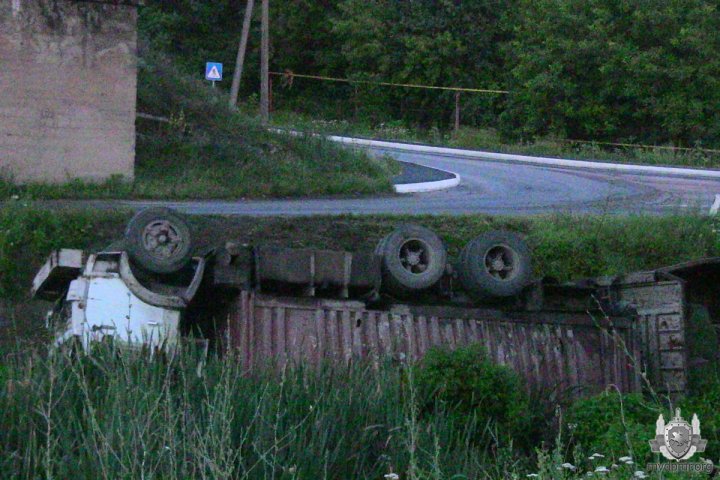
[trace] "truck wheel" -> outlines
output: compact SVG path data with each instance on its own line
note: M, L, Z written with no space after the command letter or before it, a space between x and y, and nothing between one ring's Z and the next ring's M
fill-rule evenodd
M445 270L447 256L445 248L440 238L427 228L415 225L403 225L381 240L376 249L376 253L382 257L383 285L388 291L398 294L411 293L429 288L439 281Z
M125 232L125 245L130 258L140 267L150 272L160 274L167 274L176 272L187 266L191 259L191 233L188 224L172 209L152 207L138 212L129 222Z
M507 297L519 294L530 281L532 273L531 258L530 251L525 241L516 233L501 231L492 231L479 236L466 245L459 258L458 269L460 283L467 291L480 297Z

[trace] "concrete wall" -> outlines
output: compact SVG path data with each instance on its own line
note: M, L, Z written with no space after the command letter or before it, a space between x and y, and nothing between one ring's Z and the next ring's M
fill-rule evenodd
M99 180L118 173L129 178L133 177L135 141L136 75L136 31L137 11L133 1L23 0L0 0L0 169L20 182L36 181L61 182L73 178Z

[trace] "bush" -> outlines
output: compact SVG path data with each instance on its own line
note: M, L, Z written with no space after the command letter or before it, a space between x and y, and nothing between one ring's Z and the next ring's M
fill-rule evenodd
M651 455L648 441L654 437L656 421L661 410L658 405L644 400L642 394L632 394L622 395L615 392L608 391L596 396L576 401L569 409L567 417L568 439L587 454L599 453L607 457L606 464L612 458L617 463L617 459L624 456L631 456L639 465L650 459Z
M424 414L445 413L452 422L466 423L468 418L475 418L479 425L486 425L491 428L497 427L497 431L509 433L517 443L518 438L527 440L529 421L532 415L527 415L530 407L526 392L517 375L510 368L492 363L487 357L482 347L478 345L471 345L453 350L434 348L427 353L416 373L415 380L418 387L420 408ZM486 432L477 432L481 435Z

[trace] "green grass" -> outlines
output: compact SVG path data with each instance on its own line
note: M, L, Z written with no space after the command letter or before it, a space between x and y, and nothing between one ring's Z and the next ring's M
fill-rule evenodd
M137 122L136 163L135 179L131 182L118 177L98 183L70 179L65 183L56 185L36 183L19 185L5 172L0 171L0 200L15 197L41 199L137 198L151 199L266 198L340 195L349 196L393 192L391 178L400 171L397 164L387 159L374 159L361 152L347 149L319 138L302 138L269 132L253 116L231 111L227 105L227 97L220 89L212 90L207 84L181 73L168 58L147 54L140 63L138 86L138 112L169 119L168 123L139 118Z
M386 364L377 372L364 367L315 371L291 369L276 375L265 372L244 375L235 359L211 356L201 369L197 363L198 355L187 351L170 359L150 361L146 356L99 347L93 355L75 358L66 353L48 357L32 353L9 363L5 380L0 386L0 478L136 479L141 478L183 479L196 478L302 479L377 478L394 472L403 478L499 478L529 463L524 452L516 452L505 434L470 415L461 423L447 421L443 411L420 417L412 372ZM518 455L510 464L495 464L496 459L508 458Z
M439 402L428 412L422 405L431 400L417 382L426 365L407 367L385 364L376 371L363 365L318 369L289 368L281 372L256 371L248 375L231 354L221 358L213 354L199 364L200 355L190 347L173 356L149 358L147 354L117 350L100 345L89 355L76 356L65 350L51 355L27 350L7 360L0 381L0 478L149 479L315 479L362 478L379 479L393 473L404 479L518 479L537 473L544 479L579 479L603 465L613 472L601 478L630 479L635 471L644 469L644 460L657 461L645 453L659 407L636 395L620 395L611 392L569 406L570 424L564 417L567 407L555 404L555 414L537 415L554 407L546 400L531 403L522 415L536 422L521 443L483 408L494 401L492 397L479 400L472 411L455 410L450 402ZM714 384L703 397L690 398L680 404L687 412L697 411L704 422L703 437L713 440L717 437L718 384ZM603 458L589 459L589 453L602 453ZM635 465L619 459L630 454ZM575 470L562 466L569 461Z
M612 146L590 143L574 143L555 138L540 138L524 143L510 143L501 137L497 131L491 128L479 128L464 126L458 131L443 132L436 128L422 129L407 125L401 121L389 121L378 123L360 120L350 121L341 119L325 120L287 110L275 112L272 118L273 125L310 132L367 137L382 140L427 143L432 145L506 153L576 159L581 160L597 160L618 163L624 163L709 168L720 168L720 153L703 151L699 149L674 151L663 149Z
M190 217L195 230L196 248L221 245L228 239L255 244L268 243L285 246L343 249L351 251L374 249L377 242L401 223L412 222L431 228L446 242L451 260L466 243L478 234L491 229L508 229L525 234L532 249L535 274L565 281L573 278L615 274L655 268L680 262L720 254L720 247L713 218L697 216L633 216L621 217L556 215L527 217L494 217L482 215L463 216L354 216L284 218L218 217ZM93 249L101 248L122 237L124 227L132 213L128 211L48 210L18 200L0 207L0 298L13 302L18 335L33 337L38 331L46 305L28 301L28 290L33 276L51 250L59 247Z

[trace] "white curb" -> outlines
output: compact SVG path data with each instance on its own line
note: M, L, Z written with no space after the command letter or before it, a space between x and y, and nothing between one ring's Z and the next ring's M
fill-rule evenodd
M326 136L330 140L351 145L376 147L422 153L428 153L447 156L459 156L470 158L516 162L538 165L587 169L618 171L633 173L651 173L670 176L698 177L720 179L720 170L675 167L626 164L540 157L450 148L372 140L338 136Z
M396 193L413 193L428 192L449 189L458 186L460 183L461 179L460 175L450 172L445 172L454 175L454 178L436 181L402 184L395 184L394 187Z

